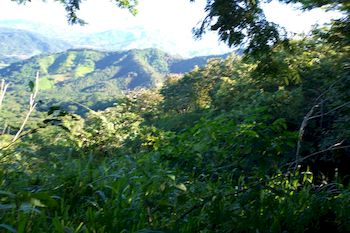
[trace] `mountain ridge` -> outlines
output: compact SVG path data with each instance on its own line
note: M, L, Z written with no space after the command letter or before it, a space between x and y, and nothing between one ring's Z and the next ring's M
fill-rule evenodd
M76 102L94 109L98 110L112 105L117 99L122 97L124 92L140 88L152 88L159 87L166 79L167 75L172 74L179 74L189 72L196 66L203 66L212 58L222 58L228 55L218 56L208 56L186 59L171 55L158 49L137 49L125 51L113 52L100 51L89 49L69 49L68 51L49 54L43 54L32 57L26 60L14 63L4 68L0 69L0 77L4 78L7 82L11 84L7 98L11 103L11 108L16 105L21 105L14 109L21 109L21 107L26 105L27 98L30 94L28 87L28 83L34 79L37 71L40 73L39 90L39 97L42 103L40 108L43 112L51 106L59 104L69 111L80 113L86 111L81 106L77 106Z
M63 27L55 25L49 25L26 20L0 20L0 27L6 27L34 32L47 37L63 40L71 44L75 48L88 48L107 51L115 51L135 49L157 48L172 54L180 54L184 57L192 58L192 57L215 54L221 54L231 52L231 49L224 47L207 47L205 41L199 41L195 43L182 45L174 41L172 37L168 37L158 30L152 30L139 26L124 28L107 28L100 31L89 31L85 28L67 27Z
M18 29L9 28L0 26L0 62L4 66L14 62L26 59L39 54L43 54L64 51L72 46L64 41L52 38L49 38L36 33L24 30Z

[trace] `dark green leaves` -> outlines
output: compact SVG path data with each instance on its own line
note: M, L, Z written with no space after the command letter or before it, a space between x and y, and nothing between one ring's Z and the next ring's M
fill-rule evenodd
M62 108L59 106L51 106L48 111L47 114L50 116L51 115L56 111L60 110Z
M30 89L31 92L33 92L35 85L33 81L30 81L28 85Z
M207 30L217 31L221 39L231 46L242 46L246 48L246 52L250 53L253 52L265 52L269 49L271 45L275 44L286 36L280 33L278 25L271 23L266 20L263 12L259 5L261 1L255 1L239 0L235 1L217 0L207 1L207 5L205 9L207 14L200 27L193 30L196 37L200 38L205 32Z
M260 56L269 51L270 48L282 41L286 41L287 35L285 31L278 25L266 20L264 13L261 7L261 3L267 3L271 0L233 0L229 1L225 0L207 0L207 4L205 8L207 15L202 22L200 26L194 29L194 33L197 38L200 38L207 30L216 31L222 41L226 42L230 46L241 47L245 48L245 52L256 56ZM346 0L278 0L281 2L299 4L303 10L310 10L316 8L325 7L331 10L339 10L347 14L350 10L350 6Z
M0 228L2 228L8 231L8 232L17 233L16 229L9 225L5 224L0 224Z

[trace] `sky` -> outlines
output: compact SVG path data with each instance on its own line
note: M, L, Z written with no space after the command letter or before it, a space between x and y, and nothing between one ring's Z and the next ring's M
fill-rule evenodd
M8 0L1 0L0 7L0 20L7 19L23 19L38 22L56 27L68 32L96 32L114 29L123 30L135 30L141 28L156 39L164 41L165 47L169 46L168 50L176 51L180 54L187 56L194 51L198 51L199 55L223 53L233 51L224 44L219 42L217 35L214 33L207 33L200 42L193 39L192 28L197 25L205 16L204 8L206 0L196 0L195 4L187 0L139 0L138 12L137 16L133 16L126 10L120 9L109 0L87 0L83 1L79 15L89 23L83 27L67 25L64 8L59 4L49 0L46 4L39 0L33 0L25 6L17 4ZM295 33L308 32L313 24L317 23L321 24L339 16L339 14L318 10L314 10L310 12L304 13L295 9L289 5L282 5L275 0L263 6L267 19L284 26L287 30Z

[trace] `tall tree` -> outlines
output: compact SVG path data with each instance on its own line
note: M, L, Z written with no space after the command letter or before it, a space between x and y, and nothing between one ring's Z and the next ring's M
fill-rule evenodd
M267 20L261 7L261 3L268 3L272 0L208 0L205 8L207 15L199 27L193 30L195 34L199 39L207 30L217 31L221 40L226 42L229 46L245 46L246 52L265 51L278 42L285 41L287 35L283 29L278 25L268 21ZM350 4L348 0L278 0L279 2L288 4L293 3L299 3L302 10L309 10L321 7L330 10L337 10L342 12L346 15L350 10ZM345 20L349 16L345 16L343 20L339 23L350 22ZM190 0L193 2L196 0Z

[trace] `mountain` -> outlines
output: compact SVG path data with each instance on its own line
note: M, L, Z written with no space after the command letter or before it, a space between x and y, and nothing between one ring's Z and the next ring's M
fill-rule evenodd
M20 19L2 19L0 22L0 27L4 27L24 30L33 32L49 38L54 38L66 41L73 46L69 48L86 48L109 51L115 51L135 49L156 48L166 51L172 54L179 54L185 57L191 57L215 54L221 54L234 51L223 44L215 44L216 39L203 37L203 40L193 41L191 36L176 35L154 28L147 28L141 25L118 28L107 28L103 29L89 28L89 24L83 27L75 26L52 25Z
M50 38L45 37L39 34L23 30L18 29L4 28L0 28L0 65L4 66L10 63L28 58L32 56L44 53L50 53L64 51L72 46L61 40Z
M179 37L173 37L159 30L153 29L147 29L141 26L136 26L134 27L119 29L114 29L98 32L84 33L68 35L65 39L75 46L75 48L89 48L98 50L115 51L137 49L156 48L167 52L171 54L179 54L185 57L192 57L201 56L209 54L222 54L231 51L225 46L216 46L208 47L208 41L203 40L195 41L190 40L186 42L183 42L183 38Z
M39 55L26 60L14 63L0 70L0 76L4 78L10 85L9 92L5 100L12 109L20 109L27 104L29 93L28 82L33 81L37 71L40 71L40 90L39 97L41 101L39 108L44 111L53 105L58 104L69 110L81 113L85 111L80 104L85 105L94 109L102 109L113 104L117 98L121 97L125 91L132 90L138 88L152 88L161 85L164 81L167 74L174 73L183 73L191 71L196 66L204 66L210 58L214 58L219 56L200 57L189 59L185 59L170 55L160 50L156 49L133 50L117 52L104 52L88 49L73 49L65 52L43 55Z
M137 41L141 40L142 37L145 38L146 34L142 29L130 30L126 31L122 30L112 30L100 32L88 33L83 33L76 35L72 35L68 38L65 39L69 41L73 44L78 48L88 48L100 50L117 51L128 49L130 49L130 45ZM146 47L137 47L141 49Z
M39 22L31 21L23 19L0 19L0 27L3 28L9 28L27 31L42 35L43 36L50 38L55 38L66 41L65 40L72 35L77 35L80 33L78 32L70 31L68 32L66 28L59 27L56 25L44 24Z

